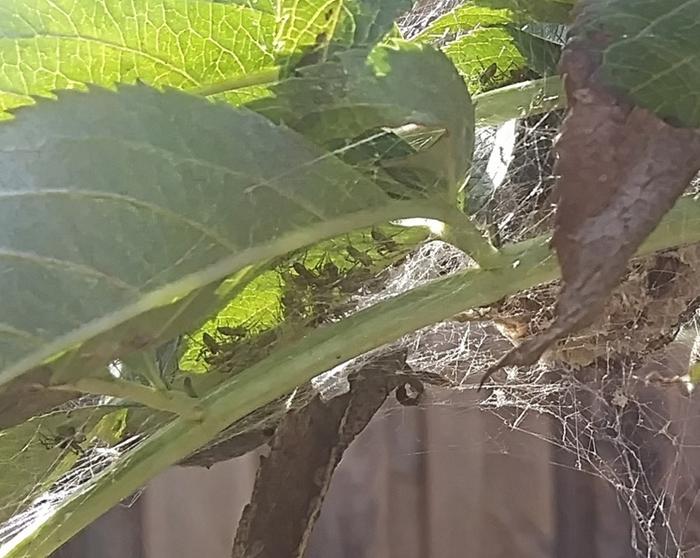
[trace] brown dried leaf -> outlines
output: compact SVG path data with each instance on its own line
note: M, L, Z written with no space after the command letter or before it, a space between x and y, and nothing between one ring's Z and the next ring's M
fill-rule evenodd
M558 207L553 242L561 267L563 284L557 307L557 317L549 329L519 345L486 374L482 382L496 370L505 366L523 366L533 364L556 341L591 323L602 310L610 293L623 277L628 261L674 203L700 168L700 135L696 129L682 129L671 126L647 110L634 105L621 95L605 87L599 77L601 46L578 39L567 46L561 61L570 108L556 146L558 161L556 166Z
M347 447L366 426L392 390L409 382L413 391L421 391L415 379L396 372L408 372L405 349L376 358L350 377L350 391L327 402L316 395L307 406L287 414L272 438L270 456L261 458L251 502L245 509L239 524L232 552L232 558L293 558L303 556L312 529L318 516L333 473Z

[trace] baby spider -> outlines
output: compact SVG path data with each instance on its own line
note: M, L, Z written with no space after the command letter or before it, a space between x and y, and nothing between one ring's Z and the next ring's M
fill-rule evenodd
M348 255L348 260L353 263L360 265L366 268L370 268L373 263L372 258L366 253L359 250L351 245L349 244L345 247Z
M66 450L79 456L83 456L86 450L80 445L86 441L86 437L83 432L70 425L63 424L56 427L54 434L39 433L39 442L47 449L55 449Z

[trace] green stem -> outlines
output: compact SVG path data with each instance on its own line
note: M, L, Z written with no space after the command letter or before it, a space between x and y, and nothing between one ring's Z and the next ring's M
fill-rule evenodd
M458 209L452 207L449 212L442 237L444 241L453 245L466 253L483 269L494 269L503 265L503 256L488 240L469 217Z
M422 286L356 314L345 320L317 330L292 346L281 349L225 383L200 402L207 411L200 423L178 418L157 431L112 468L97 477L91 487L78 494L64 504L38 528L18 537L0 549L0 553L10 558L46 556L125 497L144 485L157 474L201 447L227 426L307 381L317 374L422 327L447 319L464 310L491 303L505 296L559 278L557 261L548 248L548 238L542 238L511 247L504 256L503 268L488 270L474 269ZM700 241L700 202L685 199L679 202L640 250L641 255L657 250ZM520 254L518 261L512 258Z
M565 107L566 103L562 82L559 75L538 80L520 83L490 91L474 97L476 125L481 126L499 125L509 120L543 113Z
M104 395L132 401L155 409L174 413L187 419L197 421L202 420L204 413L199 402L178 391L164 391L115 378L83 378L72 383L51 387L55 389L70 391L76 391L87 394Z
M226 92L239 90L248 87L258 85L265 85L277 82L280 76L280 67L274 67L215 83L204 85L190 91L201 96L209 96Z

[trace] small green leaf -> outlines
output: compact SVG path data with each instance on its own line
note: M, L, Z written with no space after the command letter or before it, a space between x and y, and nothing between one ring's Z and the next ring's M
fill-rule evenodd
M700 12L700 0L581 0L578 4L579 15L571 32L571 37L586 41L592 49L601 51L602 58L601 77L606 84L628 95L639 105L653 111L662 118L670 119L674 124L689 127L700 127L700 22L697 17ZM606 43L601 45L600 37L606 37Z
M515 15L512 10L505 8L497 9L476 5L473 1L460 6L438 18L413 39L417 41L433 41L450 34L467 32L477 28L508 24L515 21Z
M79 87L89 83L104 85L141 81L148 84L189 89L247 74L273 65L272 34L275 25L274 16L240 6L193 0L135 0L128 2L117 0L5 0L0 21L0 111L32 102L32 95L46 96L55 90Z

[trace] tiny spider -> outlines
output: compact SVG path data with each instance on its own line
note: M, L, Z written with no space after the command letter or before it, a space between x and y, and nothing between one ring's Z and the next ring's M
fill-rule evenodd
M86 437L84 433L73 426L64 424L56 427L55 433L51 434L39 433L39 442L47 449L55 449L66 450L79 456L85 455L85 449L80 445L86 441Z

